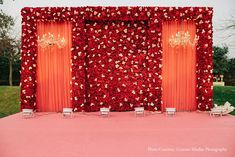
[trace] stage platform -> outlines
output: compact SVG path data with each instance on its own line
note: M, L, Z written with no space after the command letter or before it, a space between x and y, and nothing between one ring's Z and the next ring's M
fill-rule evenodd
M100 117L98 112L90 113L76 113L73 118L63 118L60 113L37 113L35 118L23 119L20 113L0 119L0 157L159 157L172 157L177 156L184 157L233 157L235 154L235 116L211 117L207 113L189 112L180 112L173 116L167 116L163 114L153 114L148 111L144 117L135 117L134 112L111 112L110 117Z

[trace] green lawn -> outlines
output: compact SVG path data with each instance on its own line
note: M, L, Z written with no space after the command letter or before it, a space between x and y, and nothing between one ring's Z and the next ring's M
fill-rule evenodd
M16 113L20 111L20 107L19 103L20 99L19 97L20 93L19 87L17 86L9 87L11 86L0 86L0 118L3 117ZM218 104L219 105L223 104L227 101L228 101L235 106L235 86L230 86L220 87L216 86L215 88L214 86L214 103ZM235 111L231 114L235 115Z
M223 104L227 101L231 103L234 107L235 105L235 86L225 86L223 87L219 86L215 86L214 89L214 96L213 100L214 104L222 105ZM230 114L235 115L235 110Z
M20 111L20 93L19 86L11 86L13 87L7 86L0 86L0 118L3 117L16 113Z

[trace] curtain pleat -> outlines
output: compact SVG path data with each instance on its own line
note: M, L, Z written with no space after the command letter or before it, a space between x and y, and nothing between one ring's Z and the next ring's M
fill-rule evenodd
M71 107L70 94L70 83L71 79L70 62L70 51L72 43L71 30L72 25L68 22L61 23L47 22L49 23L37 22L37 33L40 38L45 34L50 32L52 34L57 38L57 35L60 34L60 37L65 37L65 47L59 49L56 45L52 46L47 46L45 49L38 45L37 68L37 103L38 111L45 112L58 112L62 111L63 107Z
M174 35L179 31L188 31L191 36L191 41L194 39L196 31L196 27L194 22L189 21L187 22L163 22L163 35L162 39L163 45L163 59L162 63L163 67L162 72L162 85L163 91L162 95L163 101L163 105L162 109L165 110L166 107L175 107L179 111L191 111L196 110L196 64L196 53L195 46L190 45L186 45L186 47L180 46L176 48L171 47L169 43L169 38Z

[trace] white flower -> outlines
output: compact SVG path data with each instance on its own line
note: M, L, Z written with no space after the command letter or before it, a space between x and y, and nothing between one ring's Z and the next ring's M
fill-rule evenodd
M117 90L119 93L121 91L118 87Z
M108 88L108 84L105 84L105 88Z
M148 18L151 14L150 12L147 12L147 13Z

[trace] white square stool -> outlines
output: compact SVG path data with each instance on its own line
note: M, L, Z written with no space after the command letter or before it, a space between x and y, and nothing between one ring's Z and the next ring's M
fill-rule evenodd
M133 108L135 109L135 116L140 115L144 116L144 107L137 107Z
M33 109L22 109L22 114L23 118L30 118L34 116L34 114Z
M110 109L108 108L103 107L101 108L100 109L100 115L103 116L101 115L105 116L109 116Z
M166 114L169 115L175 115L176 111L176 108L166 108Z
M73 117L73 109L71 108L63 108L63 112L62 113L63 117Z

